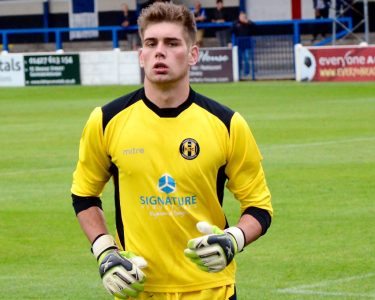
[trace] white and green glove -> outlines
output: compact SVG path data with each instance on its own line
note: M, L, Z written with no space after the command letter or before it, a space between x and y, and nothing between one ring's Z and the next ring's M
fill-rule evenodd
M196 224L198 231L204 234L203 236L189 240L187 245L187 249L184 250L184 254L203 271L210 272L220 272L232 261L236 253L240 252L244 248L245 242L244 234L240 228L236 227L230 227L224 230L222 230L216 226L215 226L203 221Z
M116 245L115 241L111 235L102 235L92 244L92 250L98 261L99 267L99 272L105 287L109 293L121 299L126 299L130 297L136 298L144 289L145 276L141 269L145 268L147 266L147 262L143 258L128 251L120 251Z

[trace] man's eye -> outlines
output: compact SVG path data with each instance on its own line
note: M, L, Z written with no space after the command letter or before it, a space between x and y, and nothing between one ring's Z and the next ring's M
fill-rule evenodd
M151 41L146 41L145 44L146 47L154 47L156 43Z

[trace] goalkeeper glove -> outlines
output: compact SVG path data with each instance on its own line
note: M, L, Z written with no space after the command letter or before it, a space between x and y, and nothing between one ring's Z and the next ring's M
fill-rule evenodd
M207 272L220 272L232 261L236 253L240 252L244 248L245 242L244 232L239 227L230 227L224 231L215 226L205 222L197 222L197 230L205 235L188 241L187 247L184 251L185 256L187 257L201 269Z
M111 235L102 235L92 244L92 250L98 261L99 267L99 272L103 282L103 284L109 293L121 299L127 299L128 297L132 297L136 298L140 292L142 292L144 288L145 276L141 269L147 267L147 262L141 257L137 256L131 252L127 251L119 251L113 238Z

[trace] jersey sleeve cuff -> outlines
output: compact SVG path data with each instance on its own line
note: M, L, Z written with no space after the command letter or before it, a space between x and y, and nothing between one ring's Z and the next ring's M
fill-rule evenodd
M249 207L243 212L242 216L243 215L247 214L253 216L260 224L262 228L261 236L262 235L264 235L267 231L271 224L272 218L271 220L271 216L268 211L257 207Z
M83 197L73 194L71 195L73 203L72 204L75 211L76 215L80 212L89 208L93 206L100 207L98 208L102 209L102 203L100 198L98 197Z

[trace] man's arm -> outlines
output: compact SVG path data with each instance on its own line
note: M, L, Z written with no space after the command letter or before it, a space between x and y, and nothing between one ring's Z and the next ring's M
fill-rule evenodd
M237 225L236 226L241 229L244 234L245 242L245 246L251 243L259 238L262 234L262 227L258 220L252 216L248 214L243 214L245 215L242 215Z
M92 206L87 209L82 211L77 214L78 221L83 231L86 235L91 244L99 235L108 234L108 230L106 224L103 212L100 208L96 206Z
M203 235L188 241L187 247L184 252L187 257L201 269L208 272L219 272L229 265L237 253L242 251L245 246L256 240L262 235L264 235L271 224L273 211L271 203L271 196L266 183L261 161L262 157L250 130L244 119L238 114L232 118L231 125L231 146L229 150L228 163L226 167L226 172L228 179L227 187L240 202L242 214L236 226L232 226L223 230L216 226L205 222L197 222L197 228Z

